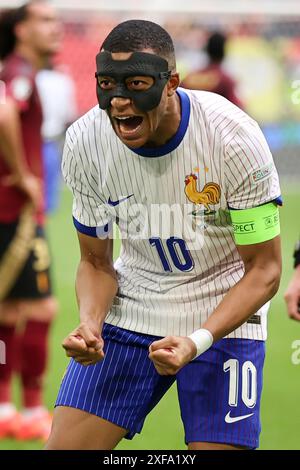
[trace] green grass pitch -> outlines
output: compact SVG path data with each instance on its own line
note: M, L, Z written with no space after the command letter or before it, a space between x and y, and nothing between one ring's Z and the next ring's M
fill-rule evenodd
M292 271L292 249L300 231L299 211L300 193L289 191L284 193L284 206L281 210L282 242L283 252L283 275L280 290L273 301L269 317L269 338L267 342L267 356L264 375L264 386L262 404L262 429L260 449L300 449L299 433L300 421L299 395L300 391L300 365L293 365L291 361L292 342L300 338L300 324L291 321L287 317L283 298L283 294ZM60 303L60 312L52 330L51 338L50 361L45 390L45 398L47 405L51 408L55 400L61 379L67 364L64 352L60 345L63 338L77 325L78 316L74 292L74 283L76 268L79 256L76 237L71 218L71 195L65 190L63 194L61 209L49 220L49 233L54 259L53 274L56 293ZM118 448L131 450L144 449L185 449L183 431L176 396L176 389L174 386L147 419L142 434L131 441L124 441ZM39 442L21 443L11 440L2 440L0 444L0 449L39 449L43 446ZM18 387L15 383L15 395L18 402Z

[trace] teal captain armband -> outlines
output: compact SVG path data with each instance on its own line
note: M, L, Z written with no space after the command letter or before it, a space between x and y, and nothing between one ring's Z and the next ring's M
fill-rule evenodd
M254 208L239 210L230 209L230 213L234 234L234 238L237 245L249 245L264 242L274 238L280 234L279 212L277 204L272 202Z

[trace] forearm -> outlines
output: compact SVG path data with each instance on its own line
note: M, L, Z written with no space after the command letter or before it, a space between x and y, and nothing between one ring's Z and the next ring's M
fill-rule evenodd
M218 306L202 327L208 330L212 333L215 342L222 338L240 326L246 321L263 305L275 295L279 285L279 274L276 269L270 273L265 269L261 267L257 268L254 268L247 272L244 276L235 286L230 289Z
M0 146L1 156L13 175L21 179L24 174L28 172L28 167L25 159L22 139L19 113L15 105L12 101L9 101L3 105L0 105Z
M80 314L80 318L81 322L87 322L95 326L95 328L102 328L103 323L106 316L111 307L114 298L118 290L118 286L116 273L112 266L96 266L88 261L82 260L79 264L76 281L76 291Z
M300 321L300 264L298 264L295 269L292 277L286 290L284 297L287 305L288 315L293 319Z

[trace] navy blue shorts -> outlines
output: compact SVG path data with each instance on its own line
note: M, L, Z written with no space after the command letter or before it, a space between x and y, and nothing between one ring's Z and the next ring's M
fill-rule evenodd
M213 442L244 446L250 448L259 447L260 421L259 415L262 384L262 374L265 352L265 345L263 341L236 339L224 339L216 343L206 352L180 370L177 376L160 376L147 356L150 343L161 338L128 331L111 325L105 324L103 331L103 338L105 342L105 359L93 366L84 367L71 360L62 382L55 406L67 406L77 408L98 416L128 430L126 438L130 439L142 429L145 418L174 382L177 382L178 394L185 434L185 442Z

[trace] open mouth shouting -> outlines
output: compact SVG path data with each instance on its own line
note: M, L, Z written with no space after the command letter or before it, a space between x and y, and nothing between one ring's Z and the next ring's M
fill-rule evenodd
M120 115L116 116L112 116L113 121L117 130L119 137L125 140L134 140L141 135L140 133L144 119L142 116L132 115Z

